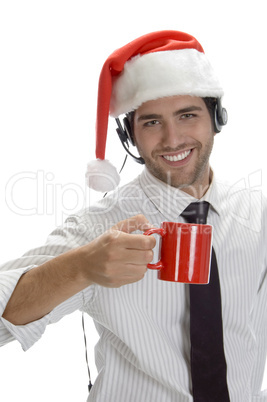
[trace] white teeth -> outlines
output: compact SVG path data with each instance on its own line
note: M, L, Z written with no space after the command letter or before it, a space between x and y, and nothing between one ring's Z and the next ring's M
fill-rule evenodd
M166 160L173 162L180 161L186 158L191 152L191 150L187 151L186 151L178 155L171 156L167 155L163 156Z

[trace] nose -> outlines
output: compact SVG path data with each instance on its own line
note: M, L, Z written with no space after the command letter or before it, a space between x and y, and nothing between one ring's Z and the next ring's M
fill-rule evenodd
M163 136L162 141L164 145L164 146L168 146L174 148L184 142L185 138L185 136L180 127L174 121L170 121L165 123L163 131Z

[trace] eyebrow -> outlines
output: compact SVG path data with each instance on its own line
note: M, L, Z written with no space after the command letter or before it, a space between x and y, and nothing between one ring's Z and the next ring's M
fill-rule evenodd
M191 107L187 107L179 110L175 112L174 113L175 116L181 114L187 113L195 111L202 111L203 109L202 107L198 106L189 106Z
M177 110L172 114L175 116L182 114L189 113L195 111L200 111L204 110L200 107L198 106L190 106L185 108ZM140 115L137 120L137 121L152 120L162 118L162 115L158 114L143 114L145 115Z

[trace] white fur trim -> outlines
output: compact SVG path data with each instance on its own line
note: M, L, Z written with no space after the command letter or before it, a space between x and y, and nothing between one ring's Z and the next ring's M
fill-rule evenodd
M120 181L120 177L115 167L107 160L102 160L98 159L89 162L87 166L86 178L88 186L93 189L100 192L106 192L114 190L118 185Z
M117 77L114 80L110 105L110 115L117 118L119 115L136 109L144 102L162 97L180 95L187 95L203 97L223 97L223 90L205 54L200 52L195 49L181 49L183 50L164 51L151 53L141 56L139 55L126 62L122 73Z

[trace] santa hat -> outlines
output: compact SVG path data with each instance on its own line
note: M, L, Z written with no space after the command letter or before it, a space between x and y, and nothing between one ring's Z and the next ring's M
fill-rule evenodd
M191 35L177 31L168 30L151 33L140 37L112 53L103 65L99 80L96 126L96 160L88 163L86 175L89 187L102 192L113 190L118 184L120 179L116 169L109 161L105 160L105 153L109 115L113 117L135 110L144 102L164 97L178 95L189 95L201 97L211 97L220 98L223 94L222 88L199 42Z

